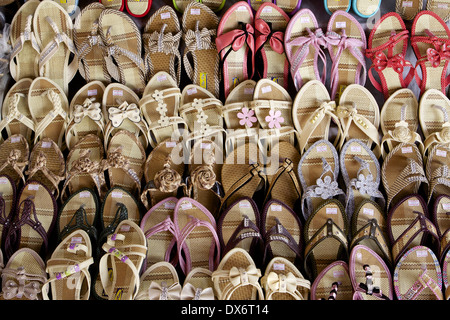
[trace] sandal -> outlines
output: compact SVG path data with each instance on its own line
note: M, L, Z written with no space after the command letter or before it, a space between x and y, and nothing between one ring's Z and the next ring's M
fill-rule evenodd
M161 261L151 265L140 277L140 282L139 291L134 300L180 300L181 291L182 289L176 269L173 265L165 261Z
M305 279L298 268L290 261L282 257L274 257L268 264L266 268L265 274L261 279L261 284L265 292L265 300L308 300L310 288L310 281Z
M181 300L215 300L215 294L213 289L212 274L210 270L203 268L194 268L186 277L184 281L183 286L181 293Z
M353 287L351 282L347 262L339 260L334 262L333 262L321 271L315 279L311 287L310 300L353 300Z
M90 265L92 265L94 261L92 257L92 248L89 236L84 230L75 230L69 234L54 250L50 259L46 262L47 266L46 270L49 275L49 279L45 283L42 288L43 300L50 300L49 291L51 292L51 300L89 300L90 295L91 277L89 270Z
M375 252L369 248L362 245L356 245L351 251L349 259L349 264L350 276L354 290L353 300L393 300L393 292L392 279L390 270L381 257Z
M443 300L444 298L442 291L442 275L440 266L438 260L432 250L425 246L415 246L406 252L401 258L395 268L393 275L393 283L397 300Z
M425 169L426 176L429 183L428 195L427 199L427 203L430 203L431 199L435 198L443 194L450 194L450 176L449 172L450 154L450 146L437 145L433 147L429 153Z
M19 135L13 135L0 144L0 158L3 159L3 163L0 166L0 174L7 176L17 185L21 182L25 183L26 179L24 175L25 168L29 165L29 146L26 140L23 136Z
M403 20L413 20L416 16L423 8L423 0L396 0L396 12L400 15Z
M251 256L244 249L238 248L234 248L223 257L218 267L212 274L212 278L215 291L219 300L258 300L264 300L264 294L260 284L259 283L259 279L261 276L261 271L256 266Z
M333 262L339 260L347 261L348 255L348 242L347 238L348 232L348 226L347 217L344 209L341 203L335 199L330 199L322 202L318 208L308 217L304 226L304 239L305 243L304 256L304 267L309 279L315 279L320 272Z
M450 280L450 252L447 252L445 259L443 263L442 270L442 274L443 280L445 287L445 292L444 290L446 300L450 300L450 288L449 290L450 284L449 286Z
M16 200L16 185L12 179L5 175L0 175L0 194L1 192L0 199L0 255L3 249L4 252L4 246L7 233L8 235L8 230L11 226L11 223L14 217L15 212ZM0 262L2 262L3 256L2 256Z
M105 121L102 109L102 99L105 87L101 81L92 81L81 88L70 101L68 122L66 132L66 144L68 149L70 150L84 137L90 134L98 136L102 140L104 140L104 133Z
M149 12L151 8L152 4L152 0L135 1L129 0L123 0L128 13L132 16L137 18L141 18L147 15Z
M146 78L150 79L160 72L167 72L176 84L174 87L179 87L181 78L181 57L179 49L182 34L180 24L176 13L172 7L166 5L156 10L149 19L146 24L142 35L145 54L144 60L148 73Z
M289 62L286 56L284 48L284 34L290 19L288 15L283 10L272 3L265 3L261 5L255 14L255 72L260 79L268 79L272 80L287 90L289 87Z
M253 20L253 12L251 7L245 1L239 1L231 6L223 15L219 23L217 30L216 46L220 56L224 93L225 100L233 89L235 89L239 84L246 80L253 78L255 65L254 57L255 51Z
M347 12L350 10L351 6L351 0L346 0L342 1L340 0L324 0L324 7L326 11L329 15L331 15L338 11L342 11Z
M435 13L428 11L421 11L415 18L411 30L411 46L417 59L416 66L416 82L420 89L420 95L429 89L436 89L446 93L446 88L450 83L450 79L447 75L447 68L450 61L447 58L447 49L450 36L450 29L442 19ZM422 75L420 79L417 69L420 69Z
M310 80L319 80L324 84L326 79L326 65L327 59L322 47L325 46L324 34L322 30L319 26L316 18L313 12L308 9L302 9L295 14L290 20L287 26L284 39L286 55L290 64L290 73L297 91ZM322 66L322 70L319 69L319 62Z
M76 74L78 70L78 58L71 58L71 54L76 56L76 49L73 40L73 24L71 18L61 5L53 1L42 1L36 9L33 19L33 30L37 43L42 50L39 59L39 75L49 79L60 87L66 96L69 92L69 84ZM30 105L34 105L30 100Z
M332 60L331 73L330 79L331 99L337 99L344 90L347 85L354 84L365 85L366 77L366 66L364 54L366 47L366 37L363 29L359 22L349 13L341 11L334 12L329 21L325 40Z
M167 139L156 146L150 153L145 163L144 168L145 187L140 196L140 200L148 210L161 201L170 197L176 197L181 193L187 194L187 188L186 184L183 180L184 176L185 164L183 156L183 146L181 142Z
M105 292L109 300L134 300L139 292L140 286L140 271L143 265L147 252L147 248L146 239L142 231L136 223L131 220L124 220L117 225L114 233L108 236L107 242L103 244L102 248L105 252L99 263L99 272L102 285ZM112 268L112 273L110 275L108 262Z
M352 0L352 8L355 13L360 17L365 18L369 18L374 16L380 9L381 4L382 0L372 0L368 2L363 0Z
M387 220L391 245L392 256L395 266L401 257L411 248L418 245L425 245L439 252L439 239L438 232L432 221L429 219L427 207L423 199L420 195L412 194L403 199L389 211Z
M449 212L450 206L450 195L441 195L436 198L434 203L433 208L432 220L437 230L438 234L440 238L440 249L439 256L442 263L444 258L448 256L448 252L450 248L450 226L447 213Z
M220 59L215 42L216 35L219 19L213 11L205 5L192 0L187 6L183 13L182 20L183 39L185 43L185 48L183 56L183 61L185 70L188 77L191 82L210 92L217 98L220 96L220 76L219 72L220 64Z
M375 25L370 34L366 52L366 56L371 59L372 63L368 73L368 76L373 86L379 91L383 93L385 100L396 91L402 88L407 88L414 76L414 67L411 62L405 59L407 51L409 33L402 18L396 13L391 12L384 15ZM374 70L380 79L381 85L376 79L373 74ZM403 70L408 67L410 71L403 77Z
M446 1L442 1L444 2L433 0L429 0L431 1L427 1L427 5L426 10L431 11L438 15L443 21L447 23L450 19L449 3Z
M9 258L8 262L3 270L1 275L2 283L2 291L0 295L0 300L42 300L42 295L41 290L43 285L47 280L47 275L45 269L45 264L42 258L33 250L29 248L22 248L17 251Z
M94 2L87 5L80 13L77 17L74 23L74 31L73 36L75 45L77 49L77 56L80 75L89 83L93 81L99 81L103 83L110 83L111 79L106 66L106 62L104 58L105 51L105 47L101 37L100 38L99 21L100 14L105 10L105 6L98 2Z

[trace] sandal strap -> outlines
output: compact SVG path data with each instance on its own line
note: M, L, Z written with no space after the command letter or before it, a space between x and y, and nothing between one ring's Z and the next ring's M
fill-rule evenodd
M120 203L117 203L117 209L114 217L110 224L104 227L98 238L99 239L98 243L100 244L106 241L108 236L114 232L121 221L129 219L128 218L128 210L126 206L122 203L118 202Z
M250 220L247 215L243 215L243 219L230 237L227 243L223 249L222 256L224 256L227 252L236 247L241 242L246 239L253 238L251 246L252 248L258 244L263 244L263 239L259 229L257 225ZM242 232L247 229L249 231Z
M280 31L273 31L271 22L267 22L260 18L255 20L255 30L258 35L255 40L255 48L256 52L260 51L266 43L270 43L269 44L272 50L280 54L284 53L284 32Z
M428 179L429 183L429 185L428 204L433 196L433 195L437 186L444 186L450 188L450 171L448 165L442 165L437 168L433 171L431 175Z
M0 172L2 172L6 167L11 166L14 170L19 176L25 184L26 179L23 173L26 167L29 163L28 159L19 163L19 159L21 155L21 151L18 149L14 149L12 150L11 150L9 155L0 166Z
M47 155L44 151L40 151L34 163L28 169L25 173L30 180L37 172L43 173L45 177L49 180L55 190L56 194L56 198L59 197L59 183L66 178L58 175L51 171L47 165Z
M422 293L424 289L429 288L432 292L437 298L439 300L444 300L443 294L441 289L439 286L429 274L427 270L424 270L419 276L416 281L407 291L403 296L402 294L402 300L416 300L421 293Z
M281 223L278 218L275 217L276 225L266 232L264 236L264 250L263 263L267 262L266 260L268 256L268 251L270 250L271 243L275 241L284 243L288 246L291 251L295 253L297 259L302 257L301 251L300 244L296 242L292 235L288 231Z
M299 286L304 288L309 291L310 287L310 281L303 278L296 277L291 271L286 274L278 274L272 271L267 275L263 276L261 279L261 283L266 289L266 300L271 300L273 295L277 293L287 294L293 297L297 300L304 300L308 298L303 296L298 289Z
M292 182L294 186L294 188L300 199L301 195L301 186L296 174L294 166L294 164L291 159L286 158L281 165L275 174L272 181L269 186L267 190L266 195L264 202L265 203L269 200L271 192L275 186L278 180L283 174L287 174L291 179Z
M16 269L8 268L4 268L2 271L2 276L10 279L3 282L2 289L2 294L3 298L7 300L17 298L21 299L24 295L29 300L38 300L38 295L41 291L42 285L46 282L47 278L42 275L34 274L25 272L25 269L21 266Z
M357 286L356 291L359 291L371 296L375 297L381 300L391 300L387 296L383 294L381 288L374 286L373 277L372 271L370 265L365 264L363 268L365 272L365 283L361 283Z
M177 240L177 236L175 226L169 215L168 217L159 223L145 230L144 234L147 239L149 239L154 235L167 231L171 233L173 236L171 243L168 247L165 255L165 259L166 261L170 261L170 256L171 250L173 246Z
M212 273L212 281L225 281L229 282L223 289L220 295L219 299L222 300L230 300L230 299L235 291L245 286L252 286L256 288L260 299L264 299L264 295L261 287L259 283L259 279L261 276L261 271L253 265L249 265L247 268L237 267L233 266L230 270L217 270Z
M0 132L10 124L14 119L20 122L28 128L34 132L35 128L34 121L26 116L20 112L18 108L18 104L21 98L25 98L26 96L20 93L14 93L10 98L8 107L8 112L6 116L0 121Z
M97 230L94 225L91 225L88 221L84 203L83 203L72 216L70 220L62 229L59 234L59 239L64 239L68 235L74 231L78 229L84 230L90 237L92 239L95 241L97 240Z

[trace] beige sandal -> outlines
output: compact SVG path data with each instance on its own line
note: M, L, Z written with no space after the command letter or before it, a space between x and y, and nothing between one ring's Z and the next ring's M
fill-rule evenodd
M139 291L134 300L180 300L181 291L182 289L176 269L172 264L164 261L160 261L150 266L140 277L140 282Z
M215 293L213 289L212 274L210 270L203 268L193 268L186 277L184 281L183 286L181 293L181 300L215 300Z
M24 174L25 169L29 163L29 146L26 140L23 136L19 135L13 135L0 144L0 158L3 159L3 163L0 166L0 174L5 175L9 177L13 180L16 185L18 185L20 181L25 182L26 180Z

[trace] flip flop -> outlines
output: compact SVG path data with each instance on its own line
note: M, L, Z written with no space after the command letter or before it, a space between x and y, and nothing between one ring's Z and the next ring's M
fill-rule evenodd
M349 275L348 264L344 261L339 260L330 264L319 273L312 284L311 289L310 300L353 300L353 287Z
M0 166L0 174L7 176L17 185L21 182L25 183L26 179L24 175L25 168L29 165L29 146L26 140L23 136L19 135L13 135L0 144L0 158L5 160L3 162Z

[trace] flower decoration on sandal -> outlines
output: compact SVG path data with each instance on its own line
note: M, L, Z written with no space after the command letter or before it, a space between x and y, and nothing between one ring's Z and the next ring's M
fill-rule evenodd
M277 110L278 111L272 110L271 111L270 109L269 114L265 119L270 129L276 128L280 128L282 123L284 123L284 119L281 115L281 111Z
M242 111L237 114L237 117L242 120L238 121L240 125L248 127L252 127L253 125L253 123L257 122L257 118L253 115L255 114L254 110L251 110L246 107L245 107L240 110Z

